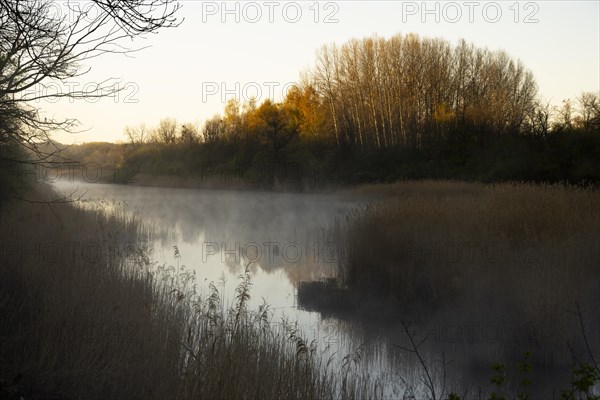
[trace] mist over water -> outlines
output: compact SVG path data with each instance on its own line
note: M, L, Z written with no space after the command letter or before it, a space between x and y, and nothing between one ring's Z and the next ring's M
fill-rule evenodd
M446 362L447 379L457 389L475 384L489 385L492 361L508 354L520 357L522 351L536 346L534 328L525 321L511 321L510 317L491 312L486 320L469 318L469 309L461 315L442 313L431 315L394 315L398 319L331 314L306 310L299 306L296 295L297 285L301 282L322 280L336 276L339 255L334 235L336 224L343 224L350 211L371 201L373 197L362 192L338 194L309 194L162 188L75 182L58 182L55 186L63 192L82 196L82 206L101 207L108 212L122 212L139 218L154 229L150 258L159 266L181 268L195 272L200 293L212 282L220 289L226 306L232 303L239 276L248 264L252 274L250 308L255 309L265 301L272 307L274 324L283 318L298 325L308 342L315 340L319 353L341 368L347 355L357 351L361 354L360 367L367 369L373 378L380 379L388 397L397 398L403 395L403 378L418 388L422 371L415 356L403 349L411 347L401 321L408 322L410 331L418 330L421 338L427 338L420 349L435 374L441 377ZM544 385L550 386L556 377L551 372L536 377L537 388L545 397ZM558 376L569 378L564 369L557 370Z
M154 228L154 239L151 245L151 257L158 265L183 267L195 271L200 290L212 281L224 295L225 302L231 302L238 277L248 264L253 273L250 306L255 308L265 300L274 312L274 322L284 316L292 322L297 321L309 339L325 338L324 344L331 342L331 335L337 336L340 330L339 322L328 320L322 321L319 313L299 309L295 297L295 285L301 281L309 281L332 277L337 269L337 250L331 234L331 228L336 221L344 220L347 212L365 201L358 196L352 198L348 196L212 190L161 188L75 182L58 182L55 186L67 194L76 190L73 197L81 196L82 204L92 207L100 206L109 212L120 211L140 219ZM174 256L174 245L179 250L180 258ZM335 337L335 344L349 339ZM226 279L223 286L222 275Z

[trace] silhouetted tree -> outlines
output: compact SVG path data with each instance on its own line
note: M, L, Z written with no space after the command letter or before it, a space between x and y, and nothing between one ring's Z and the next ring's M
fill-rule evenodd
M48 0L0 0L0 114L2 122L0 126L1 143L9 141L36 151L36 143L47 141L49 133L58 130L72 131L77 122L73 119L56 120L43 114L36 104L41 98L54 99L67 97L76 99L111 95L117 91L109 80L101 83L96 87L79 90L69 85L58 91L46 91L39 88L52 82L59 84L69 79L84 75L89 70L83 67L84 63L100 56L111 53L127 53L135 50L125 46L134 38L155 32L164 27L172 27L179 24L174 15L181 5L175 0L130 0L124 1L90 0L95 7L94 13L76 3L61 3ZM61 6L67 7L61 12L57 12Z
M276 104L267 99L260 105L256 111L257 124L255 126L259 136L267 145L273 154L277 154L293 139L298 136L299 129L299 125L294 119L289 110L287 110L280 104Z
M190 145L199 143L200 137L197 129L193 124L188 123L182 125L179 139L179 142L185 145Z
M131 144L139 145L145 143L148 139L150 135L151 131L146 126L144 123L142 123L136 127L126 126L124 130L124 134L128 139Z
M552 128L556 131L567 130L573 130L573 110L572 103L570 99L566 99L562 101L562 105L560 108L556 108L556 112L557 118Z
M177 138L177 123L175 119L171 118L165 118L160 121L159 125L155 131L156 140L161 143L168 144L172 144L176 142Z
M579 112L581 116L581 120L582 128L587 132L600 129L600 94L591 92L583 92L577 99L579 107Z
M202 131L202 136L205 143L211 143L223 138L225 133L225 128L224 123L222 118L218 113L211 118L205 121Z

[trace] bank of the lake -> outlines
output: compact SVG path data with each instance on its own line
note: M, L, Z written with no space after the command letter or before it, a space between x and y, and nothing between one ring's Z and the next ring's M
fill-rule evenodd
M3 271L2 304L8 317L0 327L11 345L0 346L5 363L0 378L8 382L22 376L15 387L35 393L57 393L66 398L79 397L97 381L89 396L168 398L225 397L298 398L397 398L413 390L421 398L432 398L423 380L429 372L438 394L443 386L467 399L476 399L478 386L484 399L499 388L489 384L495 362L507 367L506 397L514 397L520 377L516 362L533 364L531 398L544 398L569 387L573 381L568 343L582 362L597 353L598 320L593 318L599 276L597 191L566 186L490 185L455 182L427 181L365 186L317 194L283 193L62 182L55 185L64 192L84 196L77 204L14 205L2 212ZM110 392L132 380L127 393ZM419 359L411 348L411 338L419 344ZM583 330L579 324L576 302L581 306ZM590 351L584 346L583 332L591 344ZM142 376L155 376L150 385ZM443 354L448 364L438 362Z
M207 291L198 290L190 274L167 266L157 266L142 246L127 247L127 243L148 243L153 234L142 221L117 209L107 212L101 207L80 207L75 204L30 204L15 203L6 205L1 212L2 266L0 284L0 379L3 383L1 396L21 396L25 398L90 399L260 398L373 398L382 395L377 383L362 378L359 373L345 374L327 367L294 325L272 324L269 309L248 307L248 298L252 295L251 276L242 272L242 279L232 283L237 287L236 296L224 302L216 285L207 285Z

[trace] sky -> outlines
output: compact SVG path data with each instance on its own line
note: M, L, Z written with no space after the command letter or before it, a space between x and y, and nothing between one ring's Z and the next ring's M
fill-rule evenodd
M58 118L76 118L80 123L77 133L55 133L52 138L66 144L100 141L125 141L124 128L144 123L151 128L164 117L176 118L179 123L194 123L200 127L206 119L222 111L227 99L234 97L243 102L254 96L260 101L269 98L280 101L287 88L314 64L316 51L325 44L342 44L350 39L376 35L387 38L395 34L417 33L422 36L443 38L455 44L462 38L480 47L504 51L523 62L536 78L542 98L557 106L565 98L575 99L582 91L600 91L600 0L582 1L357 1L207 1L183 0L179 15L184 20L179 27L165 30L127 45L146 48L129 56L109 55L84 64L91 70L84 77L70 83L71 87L82 87L114 77L120 90L118 95L97 100L63 100L53 103L43 100L36 104L48 116Z

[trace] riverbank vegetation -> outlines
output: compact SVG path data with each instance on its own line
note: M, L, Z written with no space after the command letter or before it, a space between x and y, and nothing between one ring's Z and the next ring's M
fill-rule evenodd
M146 245L152 234L138 220L93 209L83 209L69 203L68 204L13 204L2 210L0 296L0 398L12 394L18 398L94 399L261 398L271 399L292 398L381 398L381 386L355 370L338 370L323 360L294 324L273 320L267 303L255 311L246 305L251 293L251 277L248 271L241 275L235 299L230 302L219 294L218 283L199 289L193 274L179 266L157 266L152 262Z
M372 381L358 366L339 370L317 354L315 344L308 342L294 324L271 320L268 304L253 310L246 305L253 286L248 270L240 275L235 297L228 303L222 296L218 282L203 288L196 286L195 275L178 264L172 267L155 265L144 246L152 235L139 221L69 204L39 204L26 206L16 203L2 210L0 302L0 359L0 381L9 382L9 391L28 398L225 398L246 396L268 398L382 398L386 382ZM582 351L580 328L565 321L567 307L575 300L590 310L597 307L598 273L596 192L591 190L519 185L492 186L441 182L417 182L384 186L381 204L368 206L350 215L347 225L337 227L341 247L339 281L327 284L354 300L348 304L387 304L375 313L402 321L421 314L433 321L441 316L455 324L479 322L497 324L508 330L514 320L527 321L527 331L518 331L520 343L502 358L492 350L468 354L489 376L493 361L511 364L526 351L534 351L530 361L537 371L544 371L543 351L569 343L576 355ZM598 322L588 311L584 326L593 349ZM383 191L378 185L361 189L366 194ZM572 364L561 364L563 378ZM449 352L443 339L434 343ZM411 325L421 334L422 324ZM498 343L485 343L488 349ZM462 386L448 381L452 388Z
M571 315L577 304L586 305L586 328L593 355L598 353L600 321L594 311L600 307L598 296L600 289L600 214L598 207L600 195L597 189L558 185L502 184L489 185L473 183L422 181L360 187L358 192L379 199L352 212L346 220L331 228L337 238L338 268L337 278L325 281L301 283L298 288L299 304L327 316L368 321L369 325L383 324L388 328L402 321L412 321L411 329L431 341L428 351L444 352L448 357L458 356L454 368L479 371L493 360L509 365L525 352L532 352L531 360L536 366L536 390L559 386L559 381L552 381L549 374L568 370L575 359L586 353L586 342L581 336L580 322ZM484 327L493 328L493 340L486 339ZM467 352L466 363L461 365L461 352Z
M597 278L600 255L597 240L600 234L599 192L594 189L582 189L558 185L497 184L493 185L424 181L392 184L380 188L389 196L384 200L355 210L340 230L340 278L344 285L362 291L376 292L390 300L405 304L426 300L432 305L445 303L450 295L461 287L465 290L472 286L469 282L477 283L480 291L494 297L507 293L526 296L514 301L534 307L530 293L534 292L541 298L567 304L585 300L578 297L597 289ZM364 192L377 192L377 186L363 188ZM531 315L541 315L540 310L532 310ZM483 310L487 309L485 304L479 303Z

